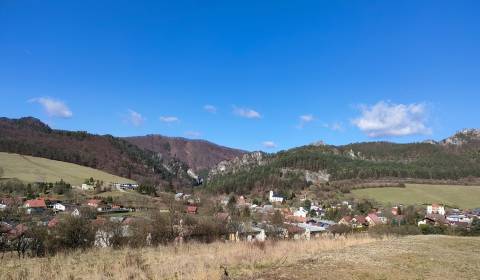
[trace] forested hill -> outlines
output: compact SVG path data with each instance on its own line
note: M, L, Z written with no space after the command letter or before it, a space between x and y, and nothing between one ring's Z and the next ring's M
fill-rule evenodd
M287 192L292 189L305 187L311 184L323 184L344 180L377 180L385 178L451 180L455 180L471 177L480 177L480 130L464 130L451 137L439 142L432 142L405 144L397 144L385 142L357 143L343 146L311 145L292 149L274 154L259 154L255 157L246 156L241 160L222 163L211 171L207 185L210 190L218 192L230 192L247 193L255 190L264 191L271 188Z
M197 172L207 171L222 161L231 160L246 153L247 152L241 150L220 146L210 142L202 140L193 140L177 137L168 137L160 135L146 135L148 136L128 137L123 139L143 149L149 150L160 154L164 159L177 159L188 164L188 166Z
M19 119L0 118L0 152L16 153L73 163L97 169L120 176L133 179L140 182L145 181L152 181L160 185L167 184L181 184L188 180L186 173L187 167L184 163L177 161L162 161L155 153L144 150L122 139L108 135L104 136L91 134L84 132L76 132L51 129L48 125L35 118L28 117Z

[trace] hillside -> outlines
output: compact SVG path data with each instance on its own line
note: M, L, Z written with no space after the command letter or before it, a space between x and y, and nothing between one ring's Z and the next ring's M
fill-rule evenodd
M158 158L156 154L141 149L122 139L107 135L96 135L80 131L79 132L55 130L35 118L28 117L19 119L0 118L0 152L16 153L72 163L97 169L119 176L128 178L138 181L153 181L161 185L165 185L171 182L175 184L187 184L189 179L186 174L187 166L183 163L176 161L169 161Z
M377 239L369 237L353 237L333 239L316 239L309 241L281 241L260 246L242 242L237 243L189 244L182 246L166 246L162 248L130 249L98 249L86 251L77 251L67 255L61 254L48 258L31 258L21 259L7 256L0 267L0 274L7 279L44 279L48 278L85 280L92 279L197 279L201 280L254 279L395 279L477 279L480 272L480 239L475 237L427 236L409 236L398 238Z
M480 186L445 185L423 184L406 184L406 187L402 188L391 187L387 188L371 188L357 189L352 191L352 196L356 198L364 198L373 199L385 205L422 205L438 203L454 208L467 209L474 209L480 207Z
M165 158L169 160L173 159L177 159L188 164L188 166L197 172L210 169L222 161L235 159L234 158L242 155L246 152L241 150L220 146L210 142L202 140L193 140L176 137L169 137L158 135L146 135L148 136L129 137L124 139L133 144L143 149L149 150L160 154Z
M253 191L264 191L272 188L284 193L314 185L333 184L354 180L373 181L381 179L389 179L394 181L398 179L431 180L463 180L480 177L480 139L477 135L478 130L465 130L448 139L462 139L462 141L451 141L447 139L438 143L422 143L400 144L385 142L358 143L343 146L311 145L292 149L274 154L252 153L235 160L221 163L210 171L207 186L211 191L230 193L228 192L247 193Z
M134 181L91 168L69 163L41 158L0 152L0 167L3 171L3 176L0 178L16 178L25 182L55 182L61 179L69 183L77 186L83 183L84 179L92 177L105 182L121 182L132 183Z

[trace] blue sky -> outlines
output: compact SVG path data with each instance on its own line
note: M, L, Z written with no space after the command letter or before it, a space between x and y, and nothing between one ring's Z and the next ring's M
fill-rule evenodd
M250 150L276 151L321 140L331 144L382 140L405 142L444 138L463 128L478 127L480 118L480 22L479 1L121 1L0 1L0 89L1 117L35 116L56 128L122 136L156 134L206 139L224 145Z

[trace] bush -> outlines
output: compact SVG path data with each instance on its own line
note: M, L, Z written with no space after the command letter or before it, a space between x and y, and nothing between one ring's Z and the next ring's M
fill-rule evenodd
M397 226L387 225L377 225L379 226L370 227L368 231L369 234L374 237L381 237L387 235L405 236L406 235L418 235L422 233L420 229L416 226L410 225Z
M94 241L95 237L95 232L90 222L82 217L77 217L66 215L55 228L54 237L55 235L56 244L55 244L58 250L83 249L93 246Z

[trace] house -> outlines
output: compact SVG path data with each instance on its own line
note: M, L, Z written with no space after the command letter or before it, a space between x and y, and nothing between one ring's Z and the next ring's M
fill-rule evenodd
M81 189L85 191L89 191L94 190L95 187L93 186L95 185L83 184L81 185Z
M299 217L306 218L308 214L308 210L307 212L303 207L300 207L298 210L293 213L293 214L295 217Z
M370 213L365 217L366 221L367 222L369 226L374 226L383 224L382 220L380 219L376 213Z
M269 201L272 203L283 203L284 199L283 197L277 194L273 194L275 193L271 190L269 193Z
M444 216L446 214L445 207L441 205L437 204L433 204L428 206L427 207L427 213L428 215L435 214L443 215Z
M350 226L352 221L352 217L350 216L346 216L342 218L338 223L338 224L343 225Z
M333 221L327 220L320 220L317 222L317 226L318 225L326 229L327 229L332 226L336 225L337 224Z
M466 216L467 215L459 214L456 214L452 215L448 215L446 218L448 222L453 223L464 223L471 224L473 220L473 219Z
M102 204L102 200L96 199L91 199L86 202L86 204L87 206L97 208Z
M190 205L186 207L186 212L189 214L197 214L198 212L198 208L199 207Z
M353 219L352 220L352 226L355 228L360 228L364 226L368 226L368 223L366 219L366 216L360 215L355 215Z
M66 206L60 203L55 203L53 206L54 211L58 211L65 212L67 208Z
M339 222L338 224L340 224L350 226L353 228L361 228L365 226L368 226L369 224L367 221L366 216L358 215L353 216L355 217L347 216L343 217Z
M27 210L27 214L37 214L42 213L45 209L46 211L47 207L44 199L35 199L31 200L27 200L24 204L24 206Z
M431 215L424 216L426 217L422 220L418 222L418 226L425 225L431 225L435 226L444 225L448 223L444 215L438 214L429 214Z
M308 241L309 240L313 237L313 238L317 238L321 236L326 230L325 228L320 226L308 224L306 223L300 223L296 225L301 228L305 229L305 237Z
M286 224L287 235L286 238L295 239L293 240L307 239L306 232L307 231L303 228L293 224Z
M234 232L230 232L228 235L228 240L234 242L245 241L252 242L256 241L263 242L266 240L266 234L264 229L251 225L249 225L241 224L239 229L238 230Z
M42 198L37 199L28 200L24 203L24 207L27 208L37 208L46 209L47 207L44 199Z

